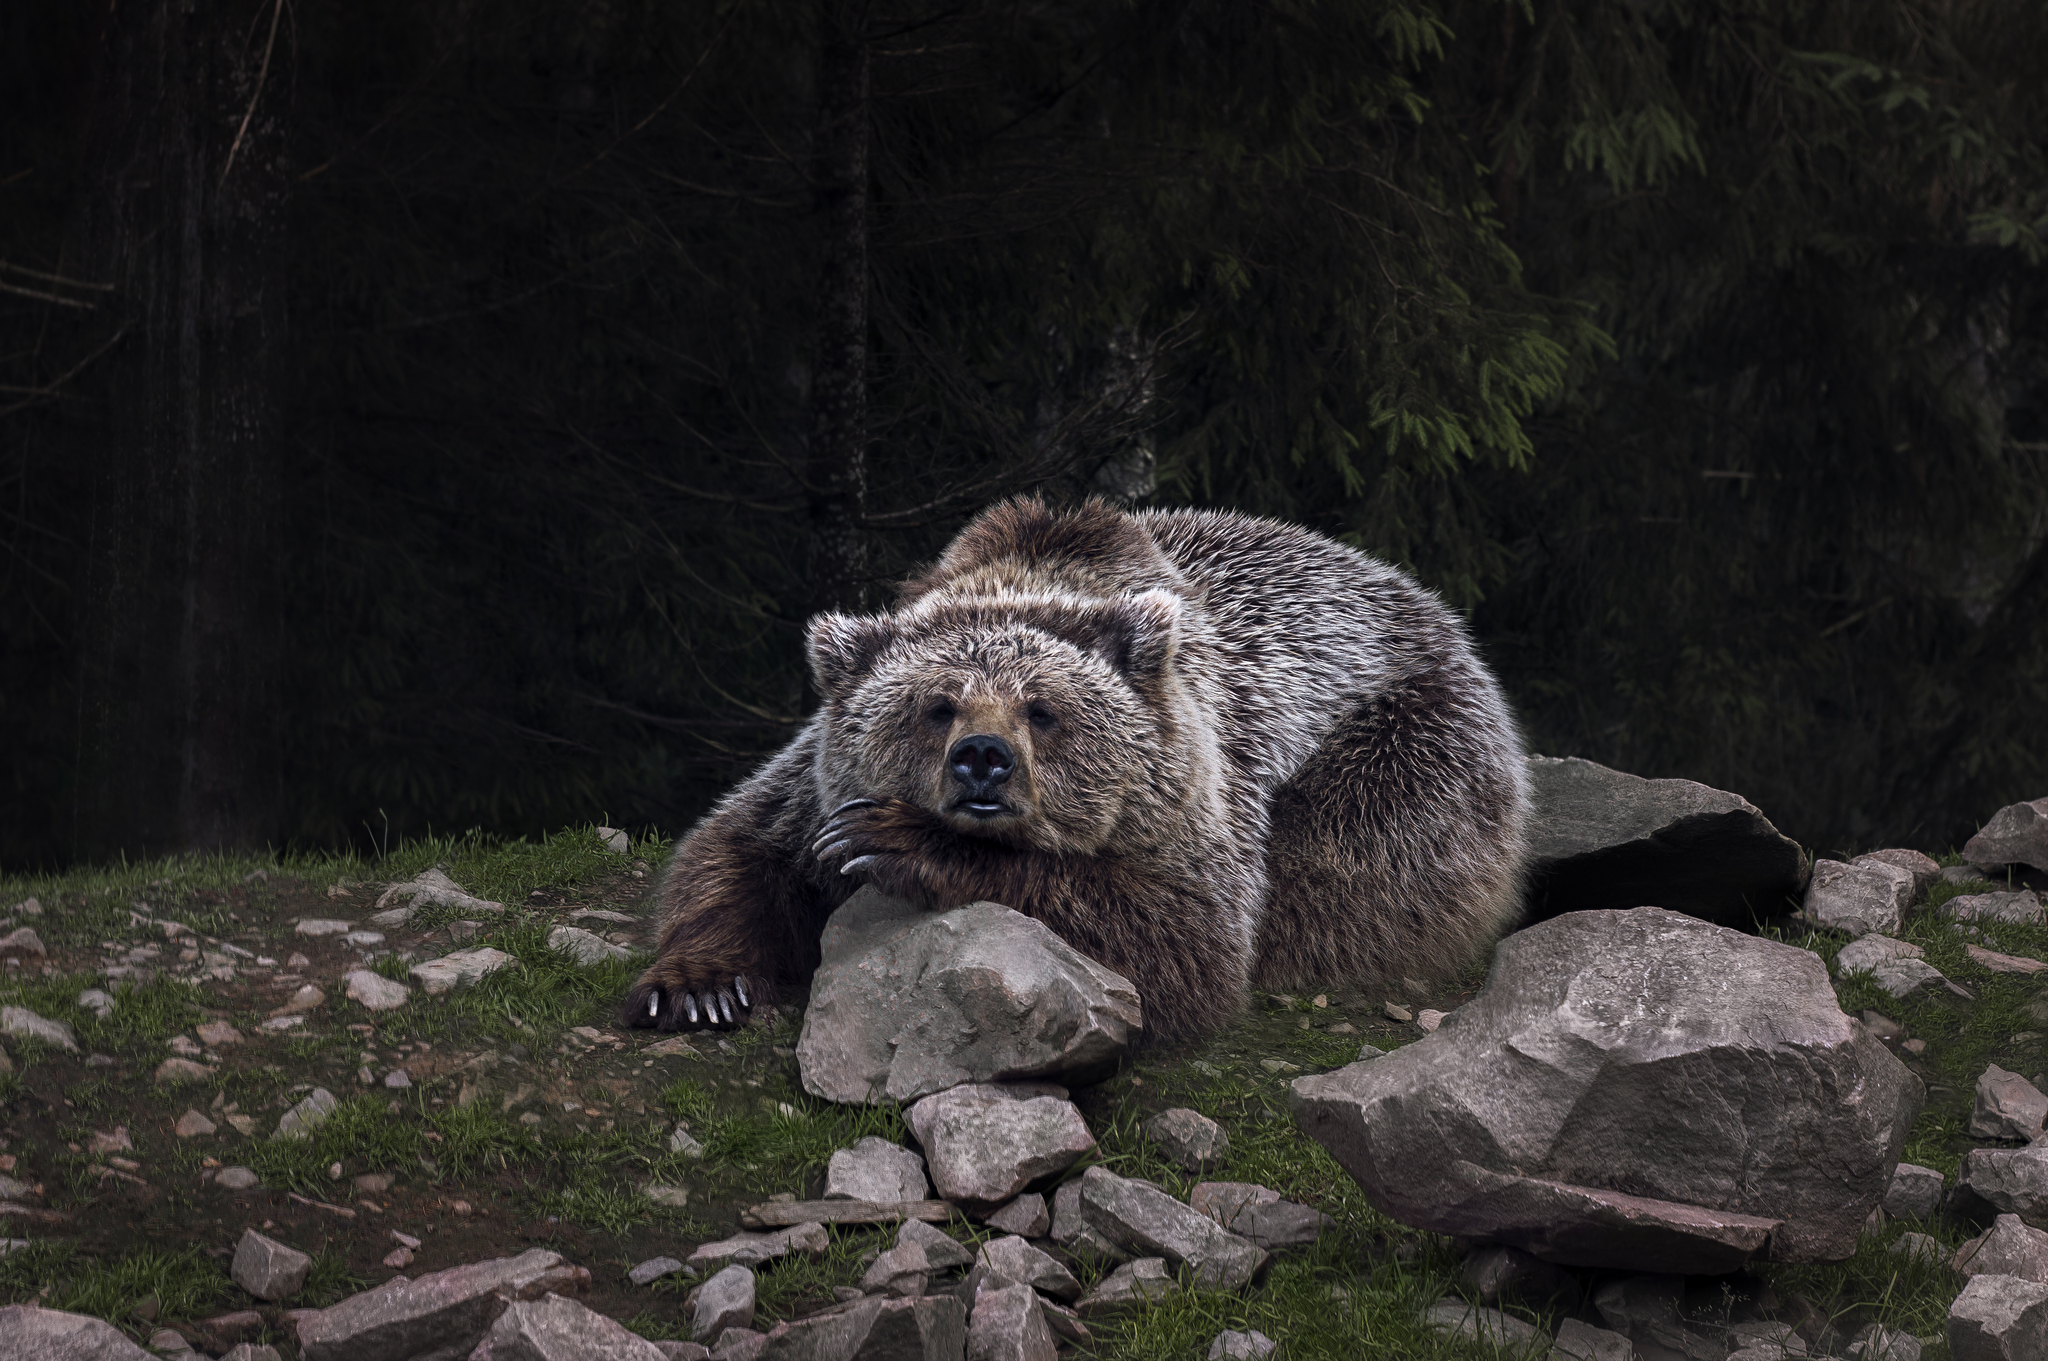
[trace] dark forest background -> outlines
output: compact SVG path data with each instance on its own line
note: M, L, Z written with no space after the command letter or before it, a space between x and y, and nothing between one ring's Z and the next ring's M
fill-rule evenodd
M801 622L820 606L885 606L890 583L991 500L1017 492L1234 507L1295 520L1402 563L1466 612L1522 711L1532 750L1730 787L1819 848L1957 844L1999 804L2048 792L2048 8L1999 0L872 0L8 0L0 32L0 866L197 847L326 844L472 826L513 834L594 818L677 831L791 732L805 709Z

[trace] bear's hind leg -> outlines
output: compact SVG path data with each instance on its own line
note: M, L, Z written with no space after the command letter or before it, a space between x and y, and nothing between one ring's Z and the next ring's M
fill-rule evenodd
M1320 981L1362 983L1400 976L1441 977L1455 971L1512 925L1519 911L1527 802L1525 766L1518 735L1494 684L1475 664L1450 664L1412 676L1345 716L1273 799L1267 857L1270 891L1259 934L1255 980L1263 987L1287 987Z

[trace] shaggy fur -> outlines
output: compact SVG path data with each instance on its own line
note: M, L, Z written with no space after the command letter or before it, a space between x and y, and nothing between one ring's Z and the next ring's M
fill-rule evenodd
M1153 1032L1178 1037L1216 1026L1241 1008L1249 987L1449 972L1507 927L1518 909L1527 800L1521 742L1502 696L1453 613L1397 569L1298 528L1220 512L1123 512L1097 502L1063 514L1023 499L984 513L884 616L823 615L810 623L809 660L824 705L793 743L732 794L675 851L659 883L660 955L624 1004L626 1023L672 1030L707 1012L718 1023L816 968L821 923L862 881L935 909L986 899L1016 907L1136 984ZM1017 752L1003 815L978 819L960 806L946 756L969 734L995 734Z

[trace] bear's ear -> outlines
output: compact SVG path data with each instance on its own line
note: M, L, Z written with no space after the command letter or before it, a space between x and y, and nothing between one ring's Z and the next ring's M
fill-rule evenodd
M826 612L810 619L807 632L807 660L817 691L827 699L843 698L857 686L895 636L894 622L886 616L852 616Z
M1105 620L1098 636L1098 651L1121 673L1136 683L1156 679L1170 666L1176 651L1183 603L1178 595L1163 589L1151 589L1118 602Z

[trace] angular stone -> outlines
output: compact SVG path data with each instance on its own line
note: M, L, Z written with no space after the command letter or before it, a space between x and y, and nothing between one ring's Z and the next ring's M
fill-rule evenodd
M2031 891L2020 890L1969 895L1949 899L1944 908L1955 920L2014 924L2040 924L2048 913L2044 911L2040 896Z
M1255 1184L1208 1182L1196 1184L1189 1194L1190 1207L1237 1235L1268 1249L1313 1243L1325 1229L1334 1226L1335 1221L1308 1207L1280 1199L1279 1193Z
M353 923L334 919L301 919L296 923L295 934L311 938L316 938L344 934L353 928Z
M931 1193L922 1156L880 1136L865 1136L849 1148L835 1151L829 1159L824 1196L828 1199L849 1199L875 1202L922 1201Z
M232 1261L230 1275L234 1281L250 1294L260 1299L276 1302L296 1294L304 1285L312 1264L310 1256L268 1237L254 1229L246 1229L238 1244Z
M1143 1025L1137 995L1129 982L1079 953L1039 922L998 904L980 903L933 915L864 887L830 917L821 938L823 961L815 976L796 1055L806 1090L825 1099L855 1103L886 1097L906 1104L961 1084L1036 1078L1092 1079L1109 1073Z
M298 988L285 1004L273 1010L270 1014L272 1018L297 1016L322 1006L326 1000L324 992L314 985L306 984Z
M1661 1361L1716 1361L1726 1355L1731 1340L1718 1327L1711 1339L1687 1324L1680 1310L1685 1300L1685 1283L1682 1278L1668 1275L1638 1275L1605 1281L1593 1294L1594 1308L1609 1328L1629 1338L1643 1356ZM1781 1361L1775 1354L1770 1361Z
M1085 1262L1107 1263L1112 1266L1128 1263L1132 1259L1131 1254L1094 1228L1082 1213L1079 1181L1069 1181L1059 1186L1054 1194L1051 1236L1071 1256Z
M1148 1257L1129 1261L1118 1267L1076 1302L1076 1309L1085 1317L1094 1317L1142 1305L1157 1304L1181 1289L1172 1276L1165 1259L1160 1257Z
M735 1263L715 1273L698 1288L691 1316L691 1337L701 1342L708 1338L716 1338L728 1328L752 1328L756 1306L756 1281L753 1271Z
M1890 960L1905 958L1918 959L1923 957L1924 951L1921 946L1887 936L1871 934L1863 936L1848 943L1837 953L1835 964L1837 975L1869 971Z
M303 1137L326 1120L338 1104L335 1097L324 1088L316 1088L281 1116L276 1133L277 1137Z
M47 955L47 950L34 929L25 926L0 936L0 955L8 955L28 957L41 957Z
M260 1179L252 1169L241 1166L226 1167L216 1174L213 1180L213 1184L222 1188L236 1191L253 1189L260 1185Z
M1909 871L1878 861L1855 863L1824 860L1815 862L1801 912L1809 923L1858 937L1870 934L1892 935L1899 929L1914 895L1914 877Z
M101 1019L105 1019L114 1010L115 1002L111 995L99 988L89 988L81 991L75 1000L79 1007L92 1011Z
M1806 859L1798 845L1778 832L1757 808L1738 796L1685 780L1646 780L1576 758L1529 758L1532 802L1528 901L1531 919L1546 919L1567 911L1659 906L1730 926L1748 927L1755 916L1775 914L1806 882Z
M668 1149L671 1154L700 1160L704 1155L705 1151L701 1143L692 1136L685 1127L679 1124L671 1134L668 1141Z
M11 1355L27 1361L153 1361L150 1354L104 1320L25 1304L0 1307L0 1337L8 1340Z
M1907 1163L1899 1163L1881 1206L1888 1217L1924 1219L1930 1217L1939 1205L1944 1187L1944 1175L1937 1170Z
M915 1219L907 1219L901 1223L894 1241L895 1247L914 1242L922 1248L929 1268L936 1271L968 1266L974 1261L974 1255L968 1248L943 1231L931 1225Z
M1950 1255L1937 1240L1930 1235L1918 1232L1908 1232L1901 1235L1888 1249L1890 1253L1930 1265L1940 1264L1949 1259Z
M1143 1129L1145 1136L1162 1150L1169 1159L1187 1171L1199 1173L1218 1166L1229 1147L1228 1135L1217 1122L1189 1108L1174 1108L1160 1112L1145 1123Z
M243 1036L236 1028L225 1022L208 1022L197 1027L197 1034L201 1042L209 1047L217 1048L242 1042Z
M1566 1317L1560 1321L1557 1333L1546 1361L1634 1361L1635 1355L1631 1342L1624 1334L1596 1327L1575 1318Z
M1991 1229L1962 1245L1953 1256L1953 1269L1967 1277L1986 1274L2012 1276L2048 1286L2048 1233L2026 1226L2016 1214L1998 1214Z
M1972 1277L1950 1306L1945 1333L1951 1361L2035 1361L2048 1356L2048 1287L2009 1276L1988 1274Z
M412 881L389 886L377 900L373 909L381 914L390 914L401 902L410 902L414 908L430 905L448 906L465 913L503 913L503 904L477 898L469 893L437 867L423 872ZM402 924L405 919L400 918L396 924Z
M1489 1306L1507 1302L1542 1307L1560 1299L1575 1304L1579 1290L1577 1279L1560 1267L1513 1248L1495 1245L1475 1248L1461 1265L1458 1280L1464 1296Z
M982 1246L978 1260L996 1273L1010 1280L1023 1283L1059 1300L1071 1302L1081 1294L1081 1283L1059 1262L1020 1237L1011 1236L992 1240Z
M829 1247L829 1238L823 1226L814 1223L795 1226L769 1233L742 1232L723 1240L702 1245L693 1251L686 1265L700 1271L720 1269L729 1264L751 1267L794 1252L802 1252L814 1257L822 1255Z
M1239 1331L1226 1329L1214 1338L1207 1353L1208 1361L1265 1361L1276 1349L1278 1344L1258 1330Z
M906 1111L906 1119L926 1152L930 1176L943 1199L991 1208L1024 1190L1035 1181L1061 1173L1096 1145L1078 1111L1060 1089L1030 1084L1006 1086L970 1083L922 1099Z
M186 1357L193 1355L192 1346L182 1335L173 1329L159 1329L151 1334L148 1344L149 1351L160 1355Z
M1360 1183L1373 1205L1405 1224L1506 1244L1562 1264L1704 1273L1727 1272L1760 1251L1779 1261L1839 1261L1853 1254L1861 1226L1883 1195L1923 1094L1920 1082L1863 1027L1841 1012L1821 961L1810 952L1650 907L1629 912L1577 912L1522 930L1499 945L1487 985L1461 1008L1458 1023L1379 1059L1292 1083L1297 1119ZM1809 1155L1815 1147L1831 1150L1825 1166Z
M1850 1361L1920 1361L1924 1350L1921 1341L1911 1334L1887 1329L1877 1324L1871 1324L1846 1348Z
M1038 1238L1046 1236L1050 1228L1051 1220L1045 1197L1036 1193L1025 1193L989 1214L984 1221L990 1227L1026 1238Z
M1924 989L1948 984L1948 980L1936 969L1920 958L1895 958L1882 961L1871 970L1872 981L1894 998L1907 998Z
M614 959L630 959L633 953L630 948L610 943L586 929L569 926L556 926L546 939L549 948L570 955L578 965L586 967Z
M153 1080L157 1085L172 1085L194 1081L204 1081L214 1076L214 1070L203 1064L190 1059L174 1057L165 1060L154 1069Z
M453 952L445 956L413 965L407 973L430 995L439 995L476 982L485 976L502 968L519 966L517 960L504 952L487 946L473 949Z
M1966 955L1975 963L1995 973L2030 975L2048 971L2048 963L2034 958L2004 954L1988 950L1974 944L1965 944Z
M668 1361L710 1361L713 1352L701 1344L676 1340L656 1340L653 1344Z
M74 1032L68 1024L43 1017L28 1009L16 1006L0 1007L0 1032L19 1038L32 1039L72 1052L79 1052ZM41 1311L54 1314L56 1311Z
M1056 1361L1058 1349L1036 1295L1028 1285L1016 1284L1001 1288L978 1291L965 1335L965 1361Z
M866 1294L886 1294L897 1297L914 1297L923 1294L930 1277L932 1269L923 1246L915 1241L900 1240L896 1245L880 1253L862 1277L859 1288Z
M663 1353L655 1344L636 1335L616 1321L576 1301L549 1294L537 1299L516 1301L504 1307L467 1361L618 1361L663 1361Z
M1236 1236L1164 1192L1097 1167L1090 1167L1081 1178L1081 1213L1095 1229L1131 1252L1159 1256L1190 1267L1198 1289L1238 1289L1262 1275L1270 1261L1270 1254L1247 1240Z
M2048 870L2048 796L2028 802L2013 804L2000 809L1964 846L1961 857L1969 864L1987 870L2013 865L2024 865L2039 870Z
M1972 1115L1968 1128L1971 1137L2030 1141L2040 1136L2048 1119L2048 1097L2022 1076L1990 1064L1976 1083Z
M843 1310L776 1325L766 1336L758 1361L960 1361L965 1347L966 1312L962 1302L948 1294L910 1299L871 1298L855 1302ZM746 1361L747 1351L729 1351L723 1343L712 1353L722 1361Z
M683 1270L685 1265L681 1260L665 1256L649 1259L638 1264L629 1271L628 1278L635 1286L647 1286L654 1281Z
M1533 1325L1498 1310L1472 1304L1454 1297L1446 1297L1424 1312L1424 1321L1432 1330L1441 1334L1488 1345L1513 1355L1527 1353L1538 1341L1549 1341L1548 1335Z
M403 984L366 969L352 971L344 976L347 996L370 1011L387 1011L405 1005L410 996L410 989Z
M302 1361L405 1361L449 1349L451 1359L485 1333L511 1302L539 1299L551 1292L563 1295L588 1292L589 1273L564 1261L556 1252L533 1248L518 1256L465 1265L409 1281L402 1277L318 1311L309 1311L298 1318L297 1329Z
M1851 863L1880 862L1905 871L1914 876L1913 901L1918 902L1937 883L1941 881L1941 868L1935 860L1918 851L1900 847L1876 851L1853 857Z
M177 1121L174 1126L174 1134L181 1139L209 1135L216 1132L217 1126L205 1116L196 1110L187 1110Z
M599 827L594 830L606 850L614 854L625 855L630 853L631 845L630 836L624 830L607 827Z

